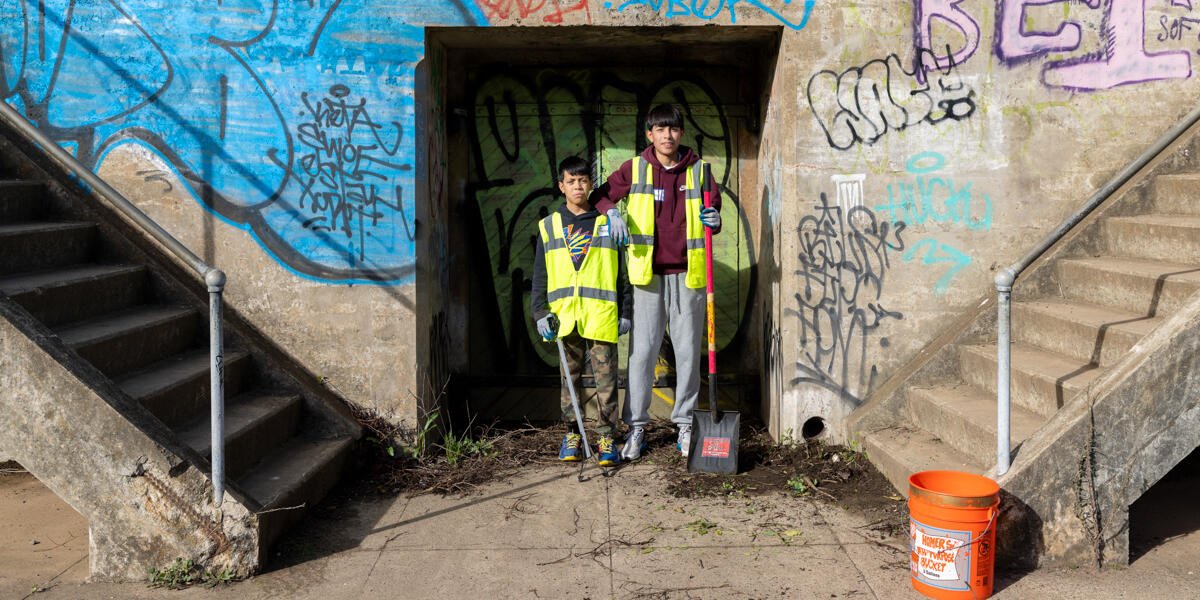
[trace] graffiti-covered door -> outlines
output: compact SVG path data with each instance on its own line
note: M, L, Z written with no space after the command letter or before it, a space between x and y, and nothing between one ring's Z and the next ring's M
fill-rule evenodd
M499 410L481 410L506 417L552 418L557 402L545 402L545 392L557 395L557 348L538 337L529 312L530 280L536 243L536 223L563 201L556 184L557 164L572 154L595 161L600 182L646 146L643 125L646 112L657 103L672 102L685 113L685 144L694 148L710 165L723 193L723 231L714 239L718 350L729 354L745 319L751 282L751 245L738 202L738 140L745 108L721 98L736 98L737 74L717 71L672 73L661 70L528 69L475 71L469 78L468 136L470 147L466 216L476 209L475 222L465 228L470 237L470 287L468 336L470 375L503 380L507 406ZM655 394L669 412L670 387L664 385ZM622 375L627 361L627 339L622 337L620 347ZM660 383L670 383L670 366L663 361ZM511 394L512 388L525 388L528 393Z

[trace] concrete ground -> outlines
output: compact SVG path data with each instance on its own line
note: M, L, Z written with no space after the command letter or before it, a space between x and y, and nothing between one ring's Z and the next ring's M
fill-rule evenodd
M907 539L882 537L861 517L818 498L775 494L748 498L726 497L684 501L665 494L661 469L682 467L638 464L603 479L593 468L584 483L575 482L576 470L563 465L534 466L505 481L487 485L471 496L336 500L325 505L280 543L272 571L232 585L174 591L147 588L145 584L86 584L86 526L81 518L28 475L0 477L0 598L64 599L139 598L293 598L297 599L432 598L853 598L920 599L909 582ZM1144 553L1129 568L1045 570L999 577L996 598L1200 598L1200 533L1193 521L1189 531L1161 530L1170 539Z

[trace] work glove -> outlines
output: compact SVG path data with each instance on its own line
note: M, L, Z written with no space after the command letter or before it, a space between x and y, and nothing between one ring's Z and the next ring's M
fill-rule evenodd
M538 332L545 341L553 341L556 337L559 324L557 317L552 312L536 322Z
M609 210L605 213L608 218L609 234L618 247L628 245L629 241L629 231L626 224L620 215L618 209L614 208Z
M721 229L721 220L720 213L714 208L708 207L701 210L699 217L702 224L711 229Z
M624 335L630 331L631 327L631 320L627 318L620 318L618 325L618 335Z

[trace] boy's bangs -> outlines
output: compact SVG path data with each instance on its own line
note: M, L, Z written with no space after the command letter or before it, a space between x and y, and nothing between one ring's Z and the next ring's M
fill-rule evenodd
M668 104L664 104L656 107L649 112L646 118L646 128L648 131L652 130L656 127L683 128L683 118L681 113L675 106Z

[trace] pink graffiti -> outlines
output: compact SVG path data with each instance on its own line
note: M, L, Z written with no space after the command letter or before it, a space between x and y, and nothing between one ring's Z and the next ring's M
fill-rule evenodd
M1081 39L1081 26L1077 23L1070 21L1063 22L1058 30L1052 33L1022 31L1022 24L1025 18L1025 7L1030 6L1037 6L1062 2L1067 0L999 0L999 26L997 31L996 52L1000 58L1010 62L1049 52L1057 52L1074 50L1079 46ZM1095 8L1099 7L1099 0L1087 0L1088 7Z
M923 60L924 68L917 71L918 81L924 82L924 73L937 69L948 69L955 65L964 63L978 48L980 37L980 27L973 17L958 6L964 0L915 0L914 21L914 47L918 49L933 48L931 28L934 18L938 19L955 28L964 36L965 40L962 47L951 55L948 48L945 56L934 54L932 62L927 55Z
M590 9L588 5L588 0L578 0L572 4L567 0L477 0L478 7L485 12L485 16L492 22L512 18L524 19L543 12L542 21L550 23L562 23L564 14L577 11L585 11L587 23L591 24Z
M1144 50L1145 0L1108 0L1104 24L1106 45L1099 57L1090 56L1047 64L1043 70L1042 81L1048 85L1082 91L1109 89L1117 86L1166 79L1185 79L1191 76L1190 56L1186 50L1149 54ZM1022 30L1025 7L1052 3L1062 0L999 0L999 27L994 51L1000 58L1011 63L1055 52L1078 50L1081 29L1078 23L1067 21L1054 33L1026 32ZM1099 8L1102 0L1087 0L1088 6Z

